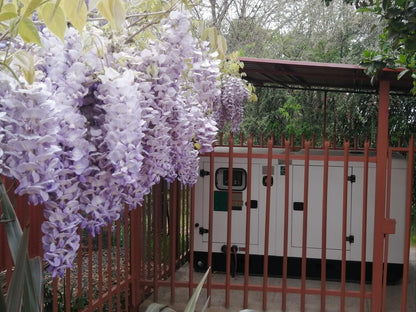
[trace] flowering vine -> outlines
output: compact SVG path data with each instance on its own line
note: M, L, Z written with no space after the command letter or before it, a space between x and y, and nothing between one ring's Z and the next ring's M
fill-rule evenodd
M173 11L161 24L150 43L142 50L132 47L123 47L115 41L110 42L97 28L88 29L92 36L81 36L75 29L68 28L63 42L45 29L38 33L43 46L33 49L36 74L33 84L24 86L0 71L0 155L1 173L20 181L16 192L29 195L29 200L35 204L44 204L46 221L42 224L44 257L53 276L62 276L66 268L70 268L80 244L77 227L87 228L93 236L105 225L118 219L126 205L131 209L135 208L150 191L152 186L163 178L172 181L176 179L191 185L197 181L198 153L210 151L217 129L212 113L213 103L220 95L219 62L206 43L198 41L191 36L189 18L183 13Z

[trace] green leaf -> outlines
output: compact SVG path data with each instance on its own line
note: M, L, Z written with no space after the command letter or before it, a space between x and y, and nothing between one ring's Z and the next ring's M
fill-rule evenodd
M4 185L0 179L0 192L2 212L2 219L5 229L7 235L8 243L10 250L14 263L16 262L17 255L18 251L18 247L22 236L22 230L18 221L13 207L8 196Z
M15 262L15 269L13 273L8 292L6 305L7 307L7 311L19 311L22 304L23 292L25 276L26 272L28 237L29 232L28 228L25 228L22 236L19 243L17 253L17 258Z
M6 308L5 295L3 289L3 287L0 287L0 311L6 311L7 306Z
M201 310L201 312L205 312L207 309L209 304L210 298L211 297L208 297L204 305Z
M52 13L51 15L51 19L56 13L56 12L60 5L61 1L62 0L56 0L54 4L54 8Z
M9 12L15 13L17 16L17 5L16 7L15 3L8 3L3 6L2 5L1 11L2 13Z
M29 270L25 276L25 280L23 298L23 308L22 312L38 312L42 311L42 302L43 304L42 295L42 287L43 277L42 266L42 262L40 257L36 257L29 260L28 256L26 256L26 266L27 270Z
M13 62L17 65L19 66L23 73L26 80L29 84L32 84L34 80L35 76L35 71L34 60L32 55L25 51L22 50L15 53L13 58Z
M73 26L81 33L86 23L88 10L86 5L84 1L82 0L78 0L78 5L74 6L74 0L63 0L62 4L62 8L65 14Z
M204 283L207 278L210 271L210 268L208 268L208 269L199 283L195 290L195 291L190 299L187 304L185 308L184 312L193 312L195 311L196 303L200 294Z
M217 38L217 50L221 59L225 59L225 57L227 50L227 45L225 37L224 37L221 35L220 34Z
M17 14L13 12L4 12L0 13L0 22L12 19L18 16L17 15Z
M202 40L205 41L209 41L210 43L211 50L215 51L217 48L218 36L218 32L216 28L215 27L212 27L205 29L201 37Z
M409 69L405 69L399 73L397 77L398 80L402 78L403 76L409 72L411 71Z
M41 45L40 38L38 32L38 31L32 20L26 17L22 19L20 23L18 25L18 32L24 41L30 43L35 43L39 45Z
M52 3L47 3L38 9L39 18L44 21L45 25L56 35L63 41L67 26L66 25L66 20L65 15L61 7L57 7Z
M145 312L161 312L159 311L168 312L175 312L174 310L165 305L164 305L157 303L151 303L147 308Z
M102 0L97 6L98 9L101 14L108 20L110 24L114 29L119 30L122 28L125 21L126 13L122 0Z
M24 11L22 17L24 18L29 16L44 2L46 1L44 0L31 0L28 4L24 6Z

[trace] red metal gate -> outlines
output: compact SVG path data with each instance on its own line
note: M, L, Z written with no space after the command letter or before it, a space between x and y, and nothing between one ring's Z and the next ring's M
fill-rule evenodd
M288 140L282 146L274 145L273 139L269 139L266 147L258 148L250 138L243 149L241 144L235 145L231 136L226 148L218 148L205 158L209 165L201 169L201 179L209 179L209 197L201 193L201 187L197 188L197 197L203 197L203 201L210 203L202 208L210 211L204 213L205 219L201 225L202 214L194 223L200 230L200 235L208 235L205 243L190 252L198 258L190 260L196 268L211 268L225 271L225 283L212 283L212 276L208 277L207 290L209 297L214 289L224 289L225 306L230 307L230 292L237 289L242 291L242 307L249 308L249 291L262 291L262 310L268 309L268 297L270 293L281 293L280 307L286 311L288 294L299 294L300 311L307 310L307 296L319 297L321 312L328 308L327 297L339 297L338 311L345 311L347 298L354 298L358 300L353 310L365 311L369 301L373 311L386 310L387 284L401 282L401 301L394 303L401 306L401 311L406 311L409 262L410 234L414 143L412 138L407 147L389 147L384 166L376 150L370 148L369 142L365 142L363 147L352 146L347 142L340 148L326 142L323 147L317 148L307 141L302 144L300 153ZM252 257L250 238L253 234L251 218L253 199L253 163L257 159L263 159L263 184L266 188L264 214L258 225L263 230L256 234L264 236L262 248L262 284L251 284L249 276ZM341 168L336 172L342 182L342 190L339 197L341 222L337 221L341 239L339 243L339 288L327 287L327 277L334 278L327 263L332 263L328 232L331 210L328 206L329 190L334 191L333 179L329 177L335 163ZM300 244L299 271L300 287L288 286L288 269L292 260L290 250L293 246L293 222L292 210L302 210ZM245 210L242 206L235 210L237 192L232 187L240 184L239 178L233 180L233 174L237 174L236 167L246 171L247 184L244 193L246 221L239 226L245 230L245 244L237 244L233 237L237 223L232 223L238 210ZM277 238L269 236L275 217L271 217L276 206L272 188L274 178L276 184L284 180L284 204L282 216L284 220L279 228L280 234ZM295 178L294 161L303 163L301 192L303 197L301 209L293 208L293 194L291 186ZM320 255L316 256L313 263L319 266L320 287L309 287L307 282L311 274L309 240L319 243ZM237 247L237 253L241 253L240 262L243 266L244 282L239 285L231 282L234 252L233 245ZM270 267L272 252L271 242L276 239L283 240L280 261L274 262L272 271ZM218 265L218 245L214 236L221 230L226 232L224 240L224 264ZM394 244L400 245L399 263L389 263L389 242L395 234ZM309 228L317 225L310 221L316 219L307 214L309 210L320 215L320 238L309 235ZM218 192L221 176L216 161L230 169L227 173L228 187ZM316 193L311 193L310 188L316 190L316 184L322 185L319 207L309 207L308 203ZM279 272L281 284L276 286L269 283L269 273L274 270L276 265L281 265ZM359 259L350 262L353 239L359 244ZM352 198L348 186L357 179L361 179L360 188ZM227 207L218 209L217 193L226 193ZM311 181L318 161L321 167L321 181ZM358 177L349 173L349 166L359 166ZM222 223L214 221L218 213L228 221ZM395 157L401 158L399 167L395 169ZM351 222L359 233L351 234ZM350 287L349 279L355 279L355 287ZM201 256L201 249L205 248L206 254L205 258ZM275 177L280 172L283 177L280 181ZM202 203L200 199L195 206L196 211ZM226 225L226 230L219 228L218 224ZM350 201L359 206L352 209ZM381 196L378 192L380 187L383 192ZM275 170L276 163L280 169ZM330 306L334 306L333 299Z

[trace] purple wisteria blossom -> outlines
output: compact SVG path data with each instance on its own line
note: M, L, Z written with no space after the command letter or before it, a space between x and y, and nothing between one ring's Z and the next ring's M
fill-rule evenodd
M191 36L189 18L183 12L172 12L162 23L145 49L108 43L98 30L91 29L95 34L86 39L70 27L63 43L45 28L40 33L42 47L35 48L36 80L31 86L22 86L0 71L0 172L19 181L17 194L28 194L32 204L43 204L46 221L42 224L44 257L53 276L63 276L66 269L71 267L80 244L79 227L89 230L92 235L99 233L101 228L119 219L126 205L131 209L136 208L153 186L162 179L172 182L176 179L186 184L193 184L197 181L199 153L211 151L217 130L212 111L219 97L223 97L225 105L230 106L231 100L225 100L233 90L223 82L222 88L227 90L227 95L220 95L219 64L215 54L211 54L207 43L197 41ZM239 118L238 113L233 113L233 118ZM87 47L82 42L90 42ZM234 88L238 82L232 81Z
M221 128L223 127L226 121L231 121L231 132L238 133L240 124L242 122L243 116L243 105L244 101L249 99L250 92L247 88L242 79L225 73L222 77L221 95L218 97L214 103L214 118L218 123L218 127Z

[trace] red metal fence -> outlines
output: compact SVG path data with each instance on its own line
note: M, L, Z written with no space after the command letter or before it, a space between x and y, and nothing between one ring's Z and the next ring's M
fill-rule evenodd
M361 148L355 143L346 142L338 147L335 140L317 148L314 142L304 141L297 147L290 141L261 140L255 145L251 139L238 138L238 145L231 136L225 145L221 140L216 150L202 158L201 176L195 188L188 188L176 183L169 184L165 182L155 186L139 209L125 212L121 219L103 230L101 234L94 238L82 232L82 246L73 269L67 271L64 279L52 279L45 274L45 311L136 311L144 299L152 293L152 301L162 301L161 295L167 288L171 304L177 301L177 289L184 289L190 297L201 276L196 271L211 267L215 271L209 275L205 288L214 305L221 296L225 307L258 308L250 298L251 294L260 294L261 309L290 309L294 301L301 312L312 306L312 299L320 302L316 310L337 306L339 311L348 310L352 301L355 305L352 311L366 311L378 299L382 310L390 311L389 280L398 283L400 298L393 304L402 311L407 311L408 293L408 281L414 152L413 138L407 146L389 147L387 157L385 187L385 207L381 224L376 223L374 215L376 154L367 141ZM12 198L22 225L30 223L30 256L42 254L40 243L42 212L40 207L27 207L25 198L12 196L12 185L8 184ZM3 229L0 228L0 260L2 285L7 284L11 276L12 266ZM215 172L220 168L243 168L246 175L246 187L239 191L233 190L233 170L223 171L224 188L220 190ZM374 234L380 226L383 233L381 259L374 250ZM382 284L369 283L379 271L373 268L373 263L382 263ZM341 191L337 196L339 219L334 220L333 194L336 189ZM355 195L351 196L352 169L355 165ZM394 170L396 155L405 166ZM218 209L218 199L225 199L227 207ZM400 254L388 252L399 245ZM255 174L260 175L261 181L253 183ZM221 230L224 234L224 240L218 240ZM333 232L334 223L338 230L338 235ZM382 293L381 297L375 298L373 293ZM339 242L339 247L333 247L333 241ZM396 188L404 180L404 188ZM396 212L403 207L403 215ZM253 281L251 272L258 276ZM353 251L359 258L353 260ZM258 241L252 242L254 235ZM233 278L234 273L241 278Z
M121 219L105 228L94 238L85 231L80 230L82 241L73 269L67 270L64 278L53 278L45 272L44 295L44 311L136 311L140 303L152 292L157 296L158 281L174 275L175 269L188 259L190 238L189 232L190 198L190 190L176 182L170 184L161 181L146 198L142 206L132 211L125 210ZM7 180L7 186L18 217L22 225L30 224L30 256L42 256L41 236L40 225L43 220L41 207L28 207L26 199L13 194L14 184ZM0 248L1 252L0 263L0 284L3 288L10 282L13 265L8 248L4 229L0 227Z

